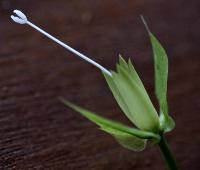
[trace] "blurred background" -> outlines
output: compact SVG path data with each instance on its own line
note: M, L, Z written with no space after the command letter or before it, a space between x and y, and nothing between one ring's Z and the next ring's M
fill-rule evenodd
M176 157L181 170L200 170L200 146L200 91L199 87L200 79L200 52L199 48L200 42L200 0L187 1L181 0L174 1L154 0L126 0L61 0L57 1L51 0L40 1L36 0L0 0L0 6L0 169L13 170L41 169L70 170L145 170L149 169L156 170L166 169L158 148L151 147L144 151L138 153L125 150L114 141L112 137L102 132L93 124L77 113L67 108L57 99L60 96L102 115L129 124L129 122L118 107L100 71L94 67L68 52L29 27L24 25L19 25L11 21L9 17L13 9L20 9L28 16L31 21L95 60L109 69L115 69L115 65L118 60L118 55L122 54L126 59L131 58L155 104L157 106L154 94L153 56L148 36L140 18L141 13L145 18L152 31L159 39L167 51L170 63L168 97L171 115L176 120L176 129L166 136Z

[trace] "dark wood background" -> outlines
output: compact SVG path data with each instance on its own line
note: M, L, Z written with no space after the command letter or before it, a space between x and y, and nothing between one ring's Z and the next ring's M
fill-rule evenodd
M129 151L122 148L108 135L103 133L93 124L75 112L67 108L59 102L58 97L62 96L69 100L105 116L128 123L113 98L102 75L98 70L50 41L27 26L18 25L12 22L9 17L12 10L16 8L23 10L32 21L69 44L110 69L114 69L120 53L132 59L146 86L155 104L153 72L153 61L151 49L147 34L139 16L143 14L152 30L165 47L168 53L170 62L169 83L169 96L170 112L176 121L176 129L166 136L175 154L181 170L200 170L200 146L200 49L200 0L182 0L173 1L155 0L126 0L58 0L47 0L43 1L35 0L20 0L16 1L0 0L0 6L0 169L11 170L41 170L45 169L60 170L149 170L164 170L165 167L158 148L154 147L139 153Z

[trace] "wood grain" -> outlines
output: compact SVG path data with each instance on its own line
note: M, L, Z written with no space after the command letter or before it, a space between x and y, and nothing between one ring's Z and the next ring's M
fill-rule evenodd
M149 169L156 170L165 169L164 163L157 148L150 148L140 153L131 152L122 148L109 136L98 130L96 126L76 113L65 107L59 102L58 97L62 96L69 100L108 117L124 122L129 123L115 102L101 74L98 70L59 47L28 27L15 24L9 18L11 11L16 8L23 10L32 21L77 49L91 57L108 68L114 69L119 53L134 60L135 65L142 78L156 105L153 89L153 68L152 53L147 34L138 15L143 14L152 30L159 38L168 51L170 63L169 88L169 101L171 113L175 119L177 125L175 130L167 136L177 159L180 169L185 170L196 170L200 169L199 161L200 157L200 123L200 91L199 87L200 81L200 53L199 48L200 32L200 15L199 11L200 5L199 0L187 1L181 0L177 1L145 0L128 1L112 0L88 0L58 1L48 0L44 1L34 0L27 1L23 0L13 1L5 0L0 2L0 110L0 169L11 170L41 170L45 169L52 170L130 170L145 170Z

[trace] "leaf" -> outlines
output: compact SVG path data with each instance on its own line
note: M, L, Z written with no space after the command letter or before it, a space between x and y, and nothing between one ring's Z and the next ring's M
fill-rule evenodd
M129 60L129 64L127 64L120 56L120 61L117 65L117 74L116 72L112 72L112 77L105 74L104 75L105 78L117 102L121 108L124 113L129 119L132 122L139 128L143 130L149 131L156 132L159 130L159 118L155 109L152 104L150 99L140 79L130 61Z
M152 46L154 56L154 60L155 80L155 89L157 98L159 103L160 109L160 116L162 116L162 120L161 125L164 129L162 130L166 131L169 131L173 129L175 125L174 121L173 120L168 114L167 92L167 88L168 72L168 58L165 50L157 39L151 32L146 22L142 16L141 18L144 24L149 35Z
M100 128L104 131L110 134L115 138L117 142L125 148L133 151L141 151L145 149L147 141L146 139L142 139L134 136L127 133L126 133L116 130L108 128Z
M103 129L111 129L117 131L118 131L131 135L135 136L142 139L148 139L155 138L160 139L160 136L154 133L145 131L130 127L114 121L104 118L92 112L82 108L67 101L63 99L60 100L67 106L83 115L83 116L87 118L91 121L95 123L101 127Z

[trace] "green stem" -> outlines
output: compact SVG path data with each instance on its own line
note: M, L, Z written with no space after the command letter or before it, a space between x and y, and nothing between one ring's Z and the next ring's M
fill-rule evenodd
M159 143L159 145L161 152L162 152L165 159L168 165L169 169L170 170L178 170L178 167L177 167L175 159L172 153L173 152L171 152L166 140L163 135L161 135L161 139Z

